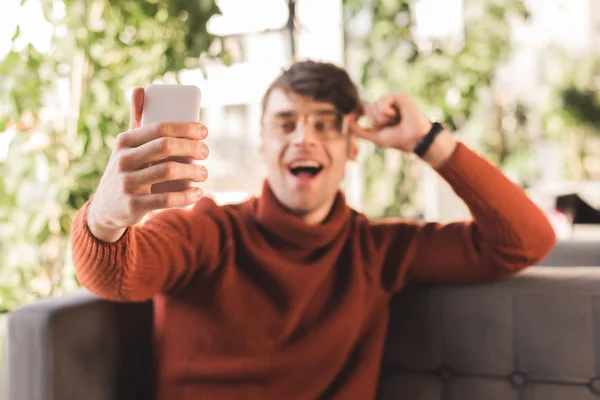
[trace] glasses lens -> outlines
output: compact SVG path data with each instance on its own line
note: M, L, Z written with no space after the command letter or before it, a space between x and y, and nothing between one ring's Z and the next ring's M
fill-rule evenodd
M273 120L272 128L274 133L280 136L288 136L296 132L299 124L303 123L304 129L308 129L322 140L328 140L339 137L343 135L343 114L332 111L318 112L309 114L304 118L299 118L295 115L288 115L284 117L278 117Z

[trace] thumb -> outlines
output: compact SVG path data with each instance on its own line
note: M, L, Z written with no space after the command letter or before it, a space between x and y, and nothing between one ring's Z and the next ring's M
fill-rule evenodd
M350 135L356 135L356 136L364 139L369 140L374 142L376 138L377 134L377 129L371 128L361 127L358 122L355 116L347 116L345 122L347 130Z
M141 126L142 112L143 108L144 96L144 88L134 88L131 95L130 114L130 121L129 125L130 129L137 128Z

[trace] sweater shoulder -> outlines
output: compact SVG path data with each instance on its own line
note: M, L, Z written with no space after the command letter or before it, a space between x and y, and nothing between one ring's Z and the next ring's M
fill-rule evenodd
M363 214L358 212L354 212L353 219L358 234L371 245L381 249L385 249L397 243L399 239L402 242L409 241L424 224L418 221L410 220L402 218L384 218L372 219Z
M371 219L359 214L354 218L357 233L359 237L362 255L371 278L387 292L393 292L393 288L404 286L406 263L412 256L415 241L423 226L422 222L398 218L391 218Z
M240 226L239 222L251 216L254 208L254 203L255 199L250 199L239 203L235 203L220 205L215 202L211 197L204 197L192 208L195 215L203 215L213 221L226 236L231 236L234 225L239 227Z

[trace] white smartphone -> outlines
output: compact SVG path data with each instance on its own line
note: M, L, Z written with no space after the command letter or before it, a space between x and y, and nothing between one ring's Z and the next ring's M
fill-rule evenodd
M201 93L199 87L192 85L152 84L144 89L144 96L141 125L144 126L159 122L199 122L201 99ZM188 180L174 180L153 185L152 190L153 193L162 193L180 191L185 190L192 186L192 182ZM185 163L192 163L193 159L182 157L171 157L159 162L173 161Z

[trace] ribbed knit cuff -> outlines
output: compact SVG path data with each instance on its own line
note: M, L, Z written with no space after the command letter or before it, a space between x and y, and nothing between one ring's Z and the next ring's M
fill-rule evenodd
M123 235L117 242L109 243L96 238L89 229L87 222L87 215L90 204L89 200L77 213L73 221L71 234L72 240L72 253L78 279L83 286L95 291L96 288L106 288L112 292L116 291L120 292L121 278L124 268L127 264L127 260L131 259L134 248L132 241L131 228L127 229Z

